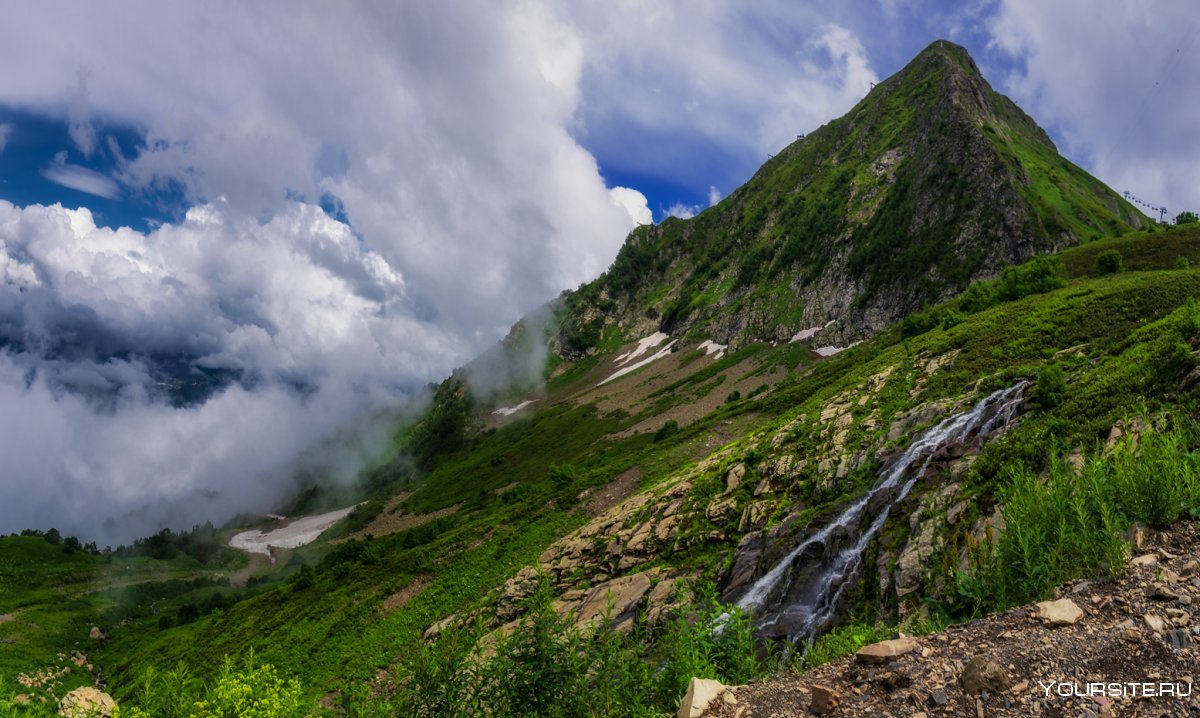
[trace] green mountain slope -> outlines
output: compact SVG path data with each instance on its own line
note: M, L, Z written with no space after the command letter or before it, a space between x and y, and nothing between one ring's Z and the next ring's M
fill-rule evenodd
M803 329L827 326L816 341L840 346L871 335L909 312L959 292L974 278L994 276L1004 266L1077 243L1141 228L1147 219L1114 192L1060 155L1046 133L1011 101L992 90L964 48L938 40L895 75L876 86L849 113L789 145L725 200L690 220L671 219L633 231L608 273L570 297L567 324L559 339L566 354L575 356L596 344L605 327L616 324L627 338L662 331L737 345L755 341L785 341Z

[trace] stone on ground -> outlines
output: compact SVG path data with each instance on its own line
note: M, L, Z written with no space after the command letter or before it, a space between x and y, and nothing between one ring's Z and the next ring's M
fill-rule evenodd
M898 657L918 650L919 646L918 642L910 638L900 638L880 642L866 646L858 650L855 655L857 662L867 664L879 664L886 663Z
M692 677L678 713L678 718L700 718L713 700L725 692L726 688L720 681Z
M986 691L993 694L1001 693L1009 688L1010 680L1003 666L994 657L987 655L979 655L971 659L965 667L961 676L962 689L969 695L978 695Z
M841 700L839 693L833 689L826 686L817 684L812 686L812 690L811 709L813 713L820 715L826 715L835 711L840 704Z
M1035 607L1036 617L1042 620L1049 626L1061 626L1074 625L1083 615L1082 609L1070 599L1061 599L1054 601L1046 601L1038 603Z

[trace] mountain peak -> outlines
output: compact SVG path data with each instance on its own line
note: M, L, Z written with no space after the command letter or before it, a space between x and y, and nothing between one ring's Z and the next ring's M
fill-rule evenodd
M1140 228L1145 218L1116 193L1061 156L1045 132L1012 101L992 89L964 47L938 39L894 75L879 83L846 115L802 136L767 161L747 183L715 207L692 219L639 228L628 239L608 273L573 296L567 304L568 324L559 335L567 355L589 350L587 338L613 335L645 336L658 331L736 346L755 341L783 342L802 335L822 345L841 346L866 338L923 306L950 298L976 279L994 277L1006 266L1079 242Z

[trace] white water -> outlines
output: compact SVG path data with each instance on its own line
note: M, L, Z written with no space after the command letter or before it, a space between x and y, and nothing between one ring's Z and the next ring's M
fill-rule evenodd
M836 520L803 541L749 588L737 603L738 607L765 619L760 625L769 634L780 635L779 627L792 641L810 638L832 618L844 589L858 569L864 551L887 519L892 507L905 499L917 481L921 479L933 456L944 446L971 436L987 436L1012 421L1023 398L1024 381L1015 386L995 392L979 402L969 411L949 417L917 437L901 457L884 470L873 488L864 496L848 507ZM824 549L834 534L852 536L860 525L864 514L876 511L865 531L851 544L832 555L825 555L820 559L823 563L807 585L801 586L802 600L784 605L796 559L810 549ZM901 483L910 468L919 462L921 467Z

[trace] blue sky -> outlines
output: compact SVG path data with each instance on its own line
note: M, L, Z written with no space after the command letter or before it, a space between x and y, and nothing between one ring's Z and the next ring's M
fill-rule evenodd
M1176 210L1199 207L1200 19L1190 0L1108 3L1100 13L1094 0L994 0L976 1L620 0L561 3L548 0L324 3L312 2L97 3L80 1L29 4L0 26L0 108L0 454L0 533L51 515L64 529L101 537L103 505L128 537L265 507L287 491L297 468L350 477L384 437L372 417L401 410L413 392L493 345L518 318L605 270L635 224L698 211L730 192L795 136L839 116L932 41L943 37L967 46L991 83L1040 121L1067 156L1115 188ZM242 377L200 402L175 406L163 386L217 376Z

